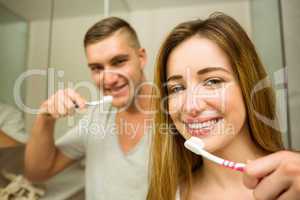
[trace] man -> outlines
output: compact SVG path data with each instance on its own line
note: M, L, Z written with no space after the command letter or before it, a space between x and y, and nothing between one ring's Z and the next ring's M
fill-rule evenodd
M124 20L114 17L109 17L97 23L89 29L84 38L84 44L89 67L96 86L103 91L104 95L113 96L112 107L107 106L111 112L103 112L97 107L89 108L88 113L80 122L78 126L73 129L64 136L55 144L53 134L56 120L73 112L75 107L85 108L85 99L71 89L59 91L52 96L41 105L41 110L49 114L39 114L35 122L31 136L27 145L25 156L25 169L27 177L33 181L42 181L51 177L64 169L75 161L85 156L86 160L86 199L117 199L140 200L146 198L147 188L147 177L148 155L150 131L147 122L151 121L152 117L149 113L151 98L143 98L150 95L152 88L146 84L143 69L146 63L146 51L141 47L134 29Z
M18 110L12 106L0 102L0 148L17 146L23 143L27 140L27 135L25 132L25 127L22 113Z

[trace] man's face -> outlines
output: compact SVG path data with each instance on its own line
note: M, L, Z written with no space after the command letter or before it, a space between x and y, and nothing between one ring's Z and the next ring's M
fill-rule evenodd
M91 44L86 47L86 53L89 66L92 76L92 78L95 82L98 88L103 90L104 95L109 95L113 96L113 106L120 108L126 106L129 102L134 94L136 88L143 80L143 68L146 62L146 57L145 50L141 48L139 49L133 47L126 33L119 33L117 32L111 36L94 44Z

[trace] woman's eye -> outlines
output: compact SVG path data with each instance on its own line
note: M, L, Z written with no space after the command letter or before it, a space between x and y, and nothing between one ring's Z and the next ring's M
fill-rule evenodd
M185 89L183 86L179 85L174 85L176 86L171 86L168 90L168 91L170 94L177 93Z
M204 82L204 86L215 88L216 87L218 87L225 81L219 78L210 78L212 79L208 79Z

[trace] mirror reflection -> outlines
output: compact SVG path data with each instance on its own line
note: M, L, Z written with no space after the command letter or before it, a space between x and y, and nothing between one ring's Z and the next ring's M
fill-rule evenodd
M21 73L26 70L26 56L27 50L29 25L25 18L17 15L0 2L0 41L1 45L0 66L1 64L0 73L0 86L1 90L0 99L0 147L13 146L25 142L28 135L25 131L24 115L16 106L14 102L13 86L15 81ZM22 86L20 96L23 100L25 96L25 88Z

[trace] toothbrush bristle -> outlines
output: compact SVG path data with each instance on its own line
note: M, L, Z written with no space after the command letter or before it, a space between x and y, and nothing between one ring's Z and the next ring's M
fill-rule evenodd
M103 99L104 102L108 102L113 100L113 97L111 96L104 96Z
M202 148L204 148L204 144L203 140L197 137L191 137L188 141L192 142Z
M184 146L188 149L194 153L199 155L200 154L199 149L199 148L202 149L204 148L204 144L202 140L199 138L195 137L191 137L191 138L185 141Z

